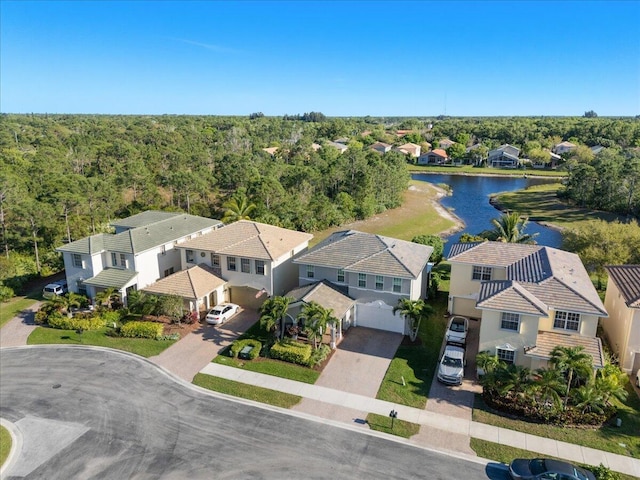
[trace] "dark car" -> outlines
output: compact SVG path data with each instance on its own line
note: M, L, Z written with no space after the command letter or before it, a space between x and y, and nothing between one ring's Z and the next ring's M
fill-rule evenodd
M596 480L593 473L580 467L575 466L567 462L557 460L536 458L537 459L516 459L512 461L509 467L509 472L512 479L531 480L537 479L544 480Z

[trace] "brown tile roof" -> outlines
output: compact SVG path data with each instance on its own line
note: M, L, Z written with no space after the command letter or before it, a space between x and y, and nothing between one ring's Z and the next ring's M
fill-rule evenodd
M611 279L617 287L624 299L626 304L629 308L640 308L640 265L618 265L614 266L607 266L605 267Z
M176 248L185 248L203 250L225 255L240 256L268 260L274 260L291 251L312 239L313 235L270 225L246 220L240 220L201 236L179 244Z
M447 158L447 154L445 150L438 148L439 149L435 149L429 152L426 153L429 154L435 154L441 157L446 158Z
M587 354L591 355L593 359L593 366L597 368L602 368L604 364L603 350L600 338L596 337L591 337L546 331L538 331L536 346L526 351L525 354L545 359L549 359L552 351L556 346L575 347L581 346Z
M293 298L296 301L302 301L307 304L313 301L332 311L334 316L341 319L351 307L355 304L355 300L346 295L328 281L321 281L293 289L284 296Z
M215 274L212 268L204 264L200 264L185 270L180 271L161 279L141 290L150 293L169 295L177 295L184 298L193 299L202 298L220 286L227 282Z
M548 307L525 288L517 282L510 280L503 281L490 281L482 283L477 304L478 308L534 315L548 315Z

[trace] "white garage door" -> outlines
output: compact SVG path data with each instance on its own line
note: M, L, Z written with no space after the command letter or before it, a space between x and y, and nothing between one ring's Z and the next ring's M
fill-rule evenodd
M366 327L404 334L405 334L405 318L393 314L393 307L381 301L375 301L370 303L356 303L356 325L362 327Z

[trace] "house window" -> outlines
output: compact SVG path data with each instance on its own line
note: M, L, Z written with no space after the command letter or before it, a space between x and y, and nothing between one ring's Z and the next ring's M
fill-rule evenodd
M227 257L227 269L230 271L236 271L236 258L234 257Z
M166 253L166 249L165 245L162 245L161 248L161 255L165 255Z
M241 271L244 273L251 273L250 263L250 259L245 258L241 258Z
M307 265L306 268L306 277L309 278L314 278L314 266L312 265Z
M186 262L189 263L193 263L195 262L195 258L194 251L191 249L187 249L186 252Z
M220 256L217 254L212 253L211 256L211 263L213 267L220 267Z
M120 256L120 260L121 266L126 268L127 266L127 262L126 255L121 253Z
M117 254L114 252L112 252L111 255L111 262L112 266L117 266Z
M358 276L358 287L362 288L366 288L366 274L363 273L359 273Z
M82 261L82 256L79 254L75 254L75 252L72 256L73 266L77 268L83 268Z
M384 283L383 280L383 276L379 275L376 275L375 280L375 289L378 290L383 290Z
M496 355L498 359L510 364L513 364L515 360L515 350L509 348L501 347L496 347Z
M337 272L337 282L342 283L344 283L345 279L345 274L344 269L338 269Z
M501 328L503 329L517 331L519 330L520 315L518 314L506 312L502 312L501 321Z
M393 278L393 292L398 293L400 293L402 290L402 279L400 278Z
M255 273L258 275L265 275L265 262L261 260L255 260Z
M164 276L166 277L174 273L174 267L170 267L170 268L165 270L164 272Z
M473 266L473 272L472 279L474 280L487 281L491 280L491 271L492 271L491 267L477 266Z
M576 331L579 329L580 315L576 313L569 312L563 311L556 311L555 314L554 324L554 328L558 329L562 329Z

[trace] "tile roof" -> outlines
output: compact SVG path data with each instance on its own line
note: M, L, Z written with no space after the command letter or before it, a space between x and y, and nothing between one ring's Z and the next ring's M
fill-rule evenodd
M85 284L92 285L97 287L108 288L112 287L119 289L123 288L128 283L138 275L138 272L132 270L113 268L108 268L103 270L93 277L84 281Z
M430 154L435 154L441 157L446 158L447 158L447 154L445 150L441 149L435 149L431 151L426 153L427 155Z
M147 226L149 225L165 219L175 217L180 215L180 213L149 210L131 216L126 218L112 221L110 225L119 227L132 228Z
M630 308L640 308L640 265L617 265L615 266L606 266L605 268L609 274L610 277L619 290L625 301L625 304Z
M353 230L336 232L302 255L295 259L293 263L308 264L333 268L339 268L349 271L407 278L417 278L425 267L433 251L433 247L373 234L365 233Z
M545 359L550 359L552 350L557 346L574 347L583 347L585 352L593 357L593 366L601 369L604 365L604 360L602 344L600 338L546 331L538 331L536 342L536 346L526 351L525 355L535 356Z
M180 271L159 280L143 289L145 292L168 295L177 295L184 298L192 299L196 299L204 297L217 288L225 284L225 280L217 276L212 268L204 264L200 264L185 270Z
M288 292L285 296L293 298L296 301L302 301L307 304L313 301L319 304L323 307L332 311L334 316L341 319L351 307L355 304L355 300L341 292L339 288L324 279L323 281L318 282L299 287Z
M118 222L118 226L127 226L127 223L135 224L142 223L142 226L134 227L117 234L100 234L75 241L57 248L58 251L86 254L94 254L105 250L114 252L136 254L164 244L170 243L176 240L201 230L222 225L220 221L203 217L180 213L164 216L152 223L146 223L143 216L135 215L136 219L132 222L128 222L129 218Z
M512 280L507 280L503 281L490 281L482 283L477 304L477 308L535 315L539 316L548 314L548 307L525 288L517 282Z
M567 141L564 141L557 144L556 147L560 146L565 147L576 147L576 145L571 142Z
M608 317L608 315L580 259L576 254L545 246L486 241L478 243L454 244L450 251L448 261L455 263L505 268L507 279L517 282L530 294L549 308ZM479 305L495 292L488 287L485 291L486 298L480 295Z
M312 239L313 235L270 225L246 220L240 220L188 241L179 244L177 248L185 248L203 250L226 255L248 257L267 260L274 260L291 251Z

